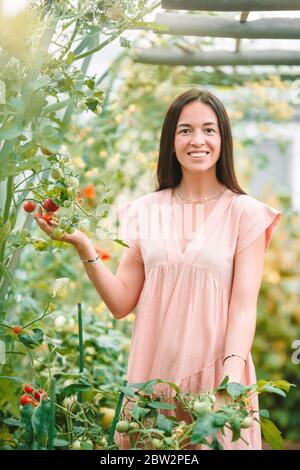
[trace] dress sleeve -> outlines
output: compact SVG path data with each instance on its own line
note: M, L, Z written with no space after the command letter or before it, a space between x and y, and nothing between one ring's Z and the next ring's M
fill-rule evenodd
M139 216L139 207L132 203L130 203L118 209L117 213L119 225L119 234L118 238L124 241L128 246L127 250L130 255L134 257L137 261L143 264L144 262L142 257L140 241Z
M266 204L251 197L248 197L243 205L239 221L239 226L236 253L237 254L246 248L260 236L265 231L265 251L268 247L270 242L272 232L274 228L278 223L282 215L281 212Z

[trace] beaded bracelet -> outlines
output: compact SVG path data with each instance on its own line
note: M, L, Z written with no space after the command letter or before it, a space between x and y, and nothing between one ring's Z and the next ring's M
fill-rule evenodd
M246 359L245 359L241 356L237 354L233 354L226 356L224 360L223 361L223 366L225 362L228 358L233 357L238 357L242 359L243 361L244 359L245 364L247 363Z
M99 254L96 258L92 259L82 259L81 261L84 263L88 263L94 266L96 265L98 260L99 260L100 256Z

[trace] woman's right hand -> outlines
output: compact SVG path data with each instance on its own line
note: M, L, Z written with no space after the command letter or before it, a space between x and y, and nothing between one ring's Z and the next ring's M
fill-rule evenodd
M57 224L53 219L48 222L42 217L43 215L42 209L43 208L39 207L37 212L33 216L40 227L50 238L54 240L63 241L71 244L75 246L82 244L85 240L89 240L84 233L79 230L75 230L73 233L69 234L65 233L59 238L53 235L53 231Z

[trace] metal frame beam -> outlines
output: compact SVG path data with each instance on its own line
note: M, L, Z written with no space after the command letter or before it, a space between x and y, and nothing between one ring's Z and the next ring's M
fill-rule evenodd
M221 11L281 11L300 10L300 0L162 0L162 8L166 9L189 10Z
M149 49L136 49L133 55L133 61L150 64L173 65L200 66L234 66L243 65L247 66L258 65L291 65L300 66L300 52L296 51L287 51L271 50L257 51L237 52L221 51L188 53L175 49L153 48Z
M300 19L282 18L266 18L250 21L239 21L215 16L181 15L174 13L161 13L156 15L155 24L167 26L166 30L161 30L157 32L160 34L165 34L191 36L201 36L237 38L264 39L300 39Z

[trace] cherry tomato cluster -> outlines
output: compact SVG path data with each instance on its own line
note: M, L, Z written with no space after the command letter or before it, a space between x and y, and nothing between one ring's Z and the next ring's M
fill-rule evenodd
M57 211L60 207L60 206L56 204L51 198L44 200L41 205L46 212L42 214L42 218L48 223L52 220L53 213ZM30 213L34 212L37 206L37 205L34 201L28 200L23 204L23 208L26 212Z
M39 405L41 401L46 399L47 395L46 391L41 388L36 389L29 384L24 385L24 392L27 392L23 394L22 394L19 400L20 404L23 406L30 404L35 407Z

